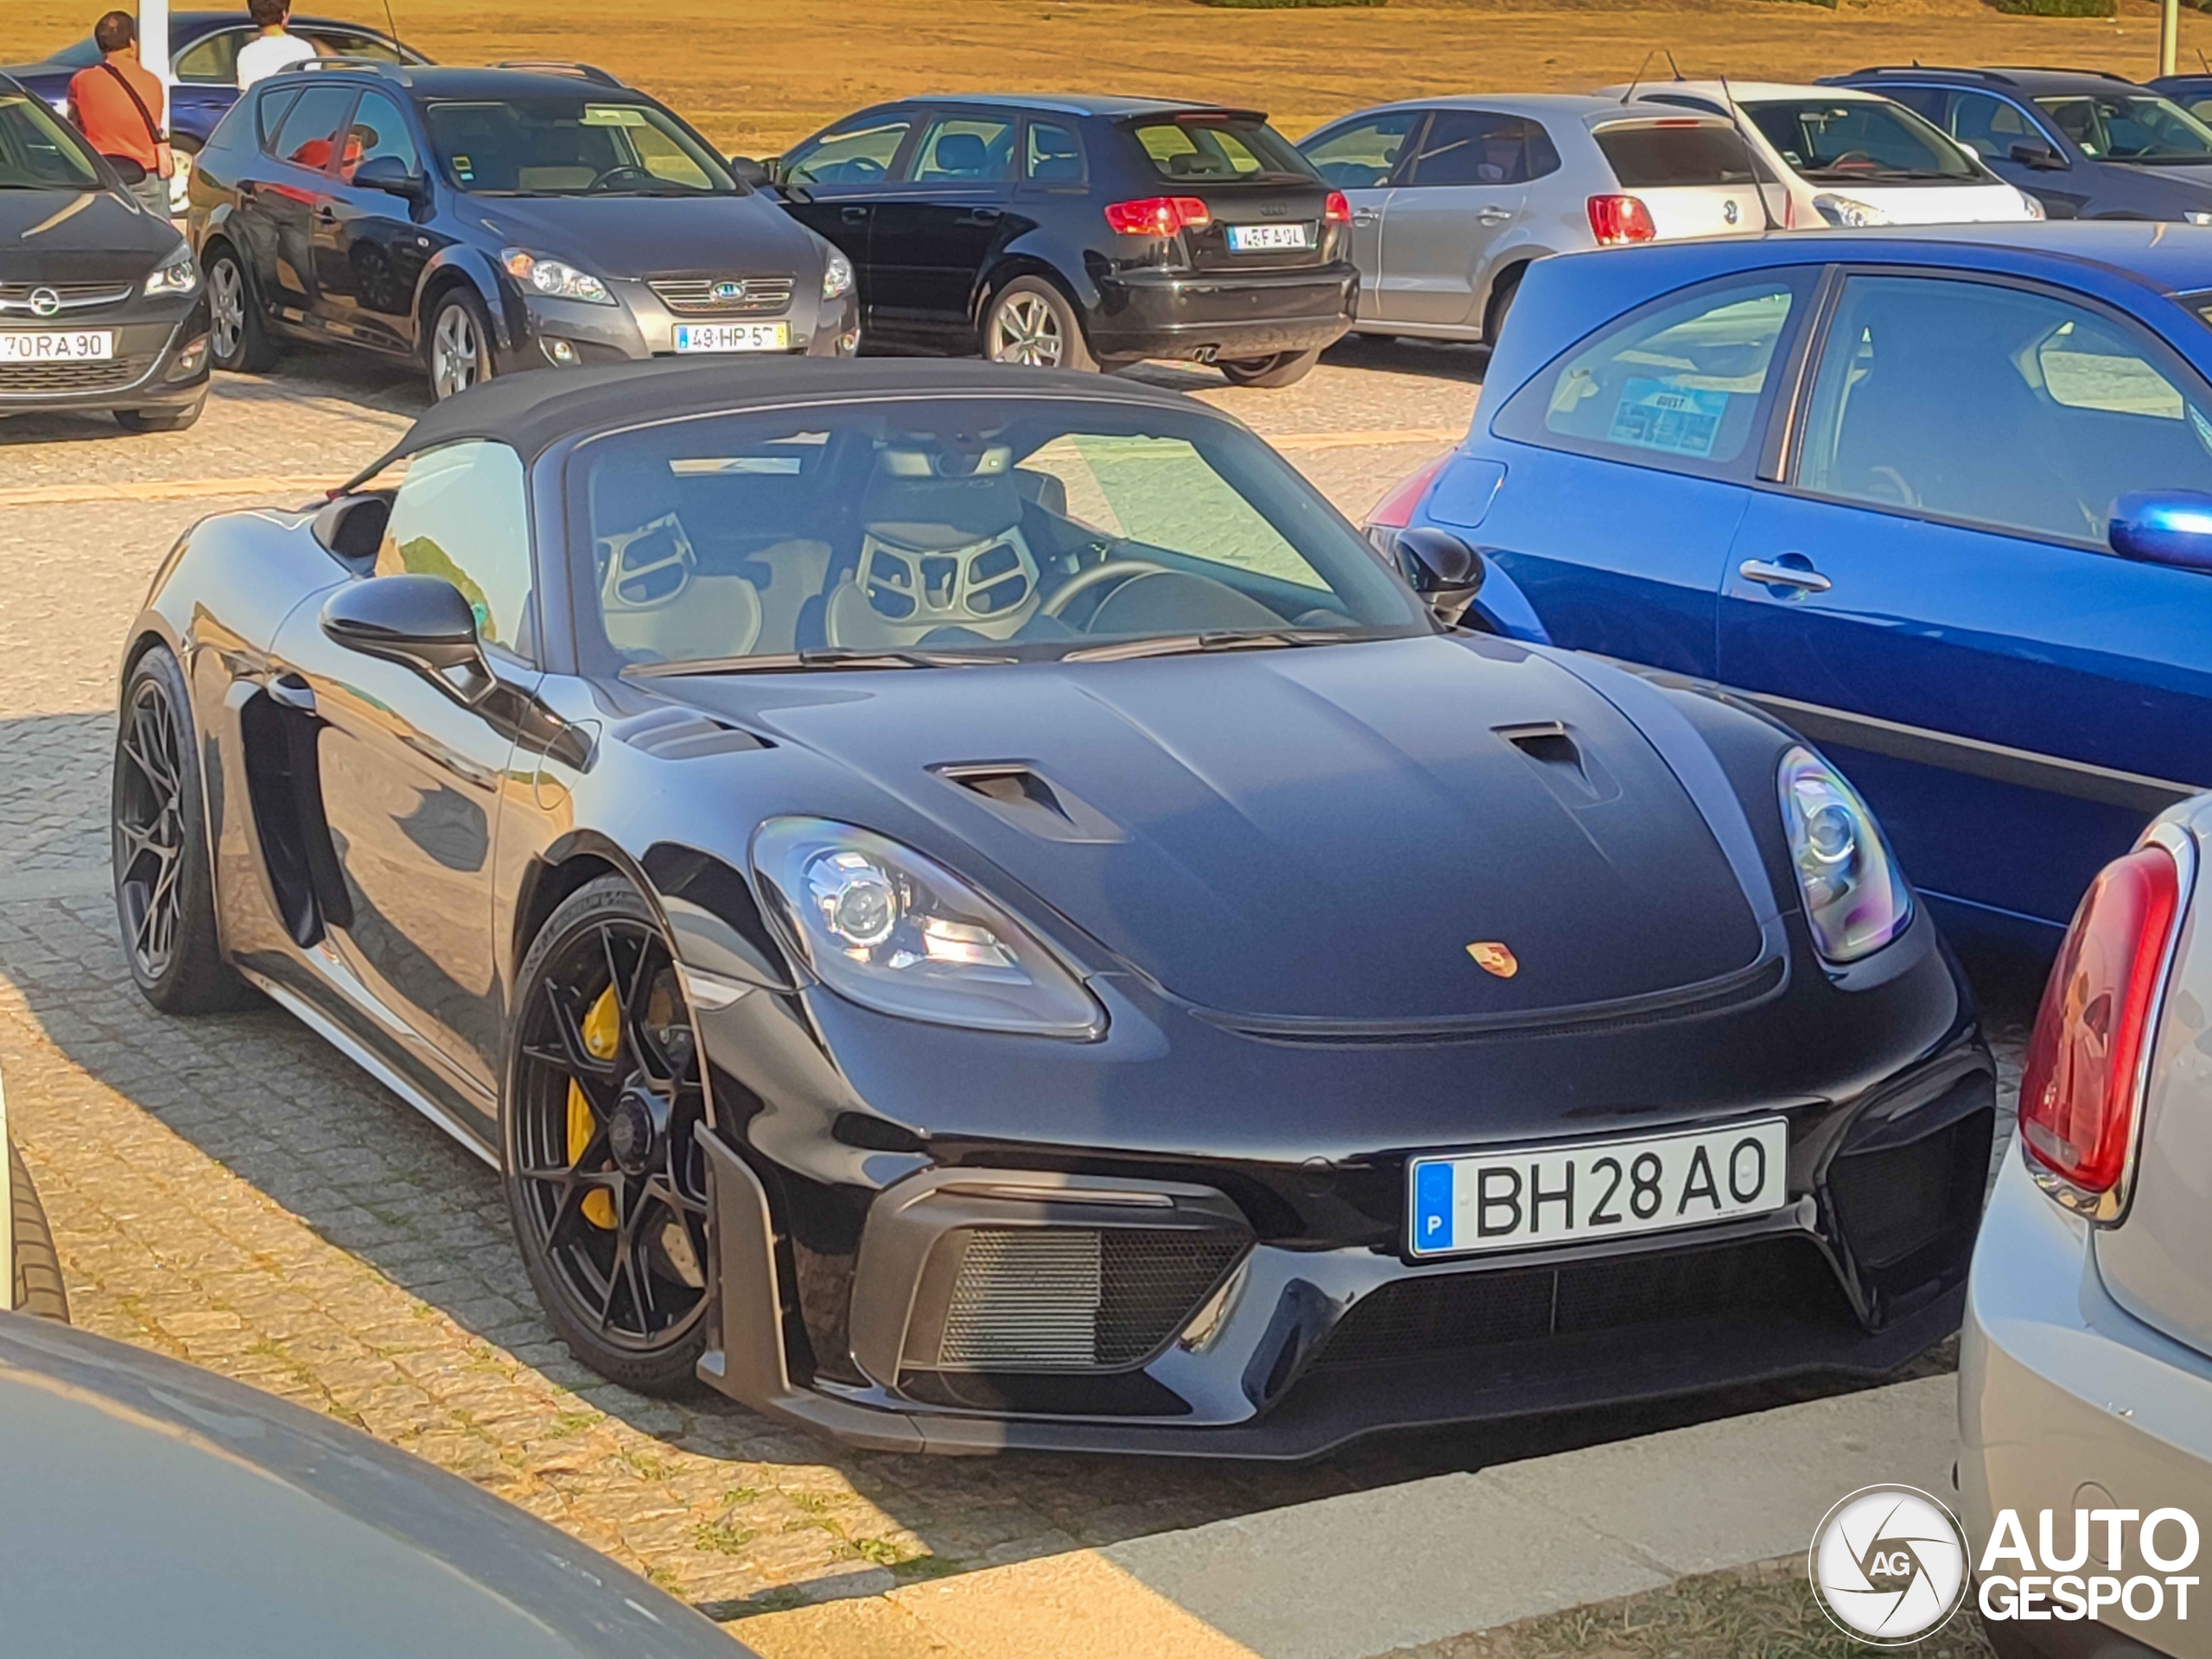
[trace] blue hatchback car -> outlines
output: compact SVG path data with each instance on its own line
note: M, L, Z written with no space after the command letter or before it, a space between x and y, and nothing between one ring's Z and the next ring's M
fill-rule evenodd
M1730 688L1820 743L1877 809L1919 888L1950 914L2053 943L2092 875L2166 804L2212 784L2212 230L2147 223L2083 222L1689 243L1563 257L1532 267L1489 370L1473 429L1458 450L1387 499L1376 521L1439 526L1479 547L1491 566L1478 609L1496 629Z

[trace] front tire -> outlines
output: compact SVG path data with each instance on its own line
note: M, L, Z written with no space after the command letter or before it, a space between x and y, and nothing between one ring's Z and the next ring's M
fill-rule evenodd
M47 1218L30 1176L12 1143L7 1146L10 1179L12 1277L8 1306L15 1312L68 1323L70 1318L64 1280Z
M430 327L426 338L427 366L433 397L442 402L494 375L489 320L480 302L469 291L456 289L438 299L432 308Z
M211 850L205 815L200 751L183 674L168 647L156 645L137 660L124 684L113 768L111 809L112 874L121 938L134 981L150 1004L167 1014L187 1014L226 1011L252 1005L255 995L223 957L219 938Z
M1089 350L1077 309L1054 284L1039 277L1023 276L998 289L986 308L982 333L982 353L989 360L1041 367L1094 371L1100 365Z
M210 359L215 367L232 372L266 373L276 362L277 350L260 315L243 265L234 249L222 242L207 259L206 270L210 315Z
M1265 358L1220 361L1217 365L1232 385L1268 389L1286 387L1304 378L1318 363L1322 351L1319 347L1305 351L1279 353Z
M1519 266L1507 273L1495 285L1486 309L1482 334L1483 343L1495 346L1504 322L1517 294L1526 267Z
M695 1136L708 1114L696 1033L670 947L654 913L628 880L611 874L588 883L555 910L527 953L518 979L515 1030L501 1109L505 1195L524 1265L551 1325L577 1358L613 1382L650 1395L689 1392L707 1344L715 1282L704 1154Z

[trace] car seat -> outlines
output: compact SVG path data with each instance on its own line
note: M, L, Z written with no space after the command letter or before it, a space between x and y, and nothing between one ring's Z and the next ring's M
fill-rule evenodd
M840 648L896 648L918 644L936 629L957 627L1001 640L1012 635L1037 611L1040 570L1020 527L1024 496L1011 474L1011 450L996 445L965 462L932 449L890 447L880 451L861 499L862 529L857 560L826 595L823 620L826 645Z
M1042 182L1080 181L1083 171L1082 157L1072 137L1056 128L1038 125L1031 129L1031 180Z
M956 132L941 135L937 141L929 174L931 177L960 181L982 181L989 177L991 173L988 150L982 137L971 133Z

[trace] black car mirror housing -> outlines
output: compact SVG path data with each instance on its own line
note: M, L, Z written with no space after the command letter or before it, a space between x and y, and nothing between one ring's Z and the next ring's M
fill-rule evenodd
M1480 554L1458 536L1434 527L1424 526L1399 531L1393 543L1394 562L1410 586L1427 601L1436 615L1448 625L1457 625L1482 588L1486 569Z
M410 168L404 162L396 156L379 156L360 162L351 181L357 188L378 190L413 200L421 200L428 195L428 181L424 175Z
M2212 574L2212 494L2185 491L2139 492L2123 495L2115 502L2107 532L2108 543L2114 553L2129 559Z
M728 158L728 169L739 181L754 189L772 188L775 182L773 163L765 164L757 159L747 156L734 155Z
M479 702L495 683L484 655L474 611L458 588L441 576L408 574L372 577L347 583L334 592L321 608L321 626L327 637L347 649L405 664L429 677L463 702Z
M2048 145L2032 141L2021 141L2012 145L2009 154L2012 162L2039 170L2065 170L2069 165L2066 161Z

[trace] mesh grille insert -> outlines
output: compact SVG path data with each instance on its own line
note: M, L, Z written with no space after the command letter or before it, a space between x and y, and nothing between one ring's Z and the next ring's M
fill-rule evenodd
M1245 1248L1241 1234L1185 1230L1090 1229L974 1229L963 1234L965 1250L950 1297L938 1354L938 1366L975 1370L1033 1371L1111 1369L1141 1362L1179 1331Z
M0 364L0 392L80 391L129 386L146 372L147 359L82 359L60 362Z
M790 306L796 283L791 276L669 276L651 278L648 285L671 310L686 315L754 315L779 314Z

